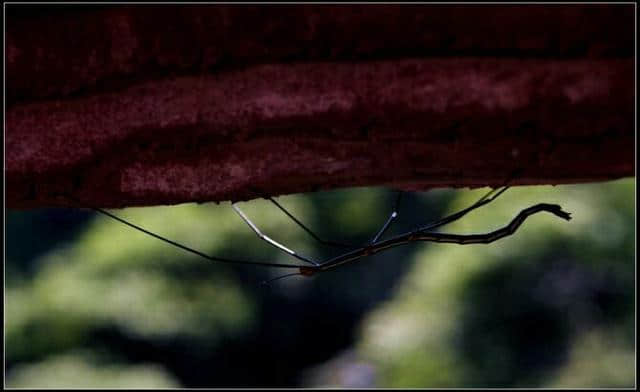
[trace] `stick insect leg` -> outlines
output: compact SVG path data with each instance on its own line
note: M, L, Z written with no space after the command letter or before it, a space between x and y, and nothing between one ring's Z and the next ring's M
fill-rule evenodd
M476 209L489 203L494 200L503 193L510 187L508 186L504 186L502 187L493 189L490 191L469 207L424 226L418 228L417 231L425 231L433 229L439 227L457 220L461 218L468 213Z
M472 205L456 213L452 214L437 221L429 224L418 229L420 231L424 231L436 228L457 220L473 210L489 203L494 200L507 190L511 181L522 173L523 169L517 169L507 178L502 186L497 188L492 189Z
M232 207L234 210L241 218L256 234L260 239L268 243L274 247L300 260L311 264L316 266L319 264L303 256L299 255L294 251L277 242L261 232L255 225L234 203Z
M208 260L217 262L233 264L237 264L254 265L268 267L274 267L295 269L299 269L301 267L297 265L274 263L253 261L249 260L233 259L218 257L206 254L202 252L154 233L115 215L101 208L95 207L86 207L126 225L134 229L157 239ZM72 196L64 194L59 194L59 197L65 198L76 202L83 203L82 201Z
M398 215L399 206L400 202L403 192L399 191L395 201L392 213L382 227L373 238L370 242L371 245L376 242L386 231L390 226L393 221Z
M302 276L302 274L300 273L288 273L290 274L286 274L275 277L271 279L265 280L261 282L261 285L267 285L267 286L271 283L278 280L294 276L298 275Z
M285 214L300 227L319 243L330 246L346 248L354 248L358 246L356 245L343 243L332 241L323 240L294 216L273 198L269 197L268 199L279 209Z

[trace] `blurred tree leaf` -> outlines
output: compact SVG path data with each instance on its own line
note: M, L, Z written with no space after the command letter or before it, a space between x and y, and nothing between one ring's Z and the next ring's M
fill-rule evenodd
M116 365L97 360L93 354L76 352L63 355L56 355L41 363L20 366L9 373L5 386L12 388L67 388L72 385L78 388L175 388L180 387L179 383L160 366L155 364L129 365Z

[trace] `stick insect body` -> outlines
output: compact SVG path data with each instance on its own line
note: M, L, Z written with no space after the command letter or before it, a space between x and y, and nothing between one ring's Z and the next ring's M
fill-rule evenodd
M539 212L546 211L566 220L570 220L571 216L558 205L541 203L523 210L507 225L490 233L465 235L434 232L433 230L459 219L468 213L491 202L510 188L506 185L499 188L493 189L469 207L429 224L387 239L382 239L383 235L397 216L402 193L398 194L393 211L382 227L366 245L355 245L323 240L290 213L273 198L268 198L272 203L318 242L326 245L350 249L344 253L324 261L318 262L303 256L281 244L262 233L234 202L232 208L260 239L308 265L298 265L223 258L209 255L151 232L99 208L91 207L96 211L153 237L212 261L227 263L255 265L269 267L296 269L298 271L273 278L269 282L294 275L309 276L336 268L340 266L401 245L418 241L464 244L487 244L513 234L528 217Z

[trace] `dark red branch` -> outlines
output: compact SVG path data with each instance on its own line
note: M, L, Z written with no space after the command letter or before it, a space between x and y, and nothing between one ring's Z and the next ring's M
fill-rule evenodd
M500 185L514 169L525 169L515 184L549 184L607 180L634 174L634 80L632 7L594 6L460 7L310 7L256 8L219 6L200 8L111 8L56 14L51 18L18 13L12 21L8 12L7 63L6 163L7 203L11 208L80 204L58 196L64 192L95 206L110 207L232 200L357 185L390 185L406 189L427 189L432 187Z

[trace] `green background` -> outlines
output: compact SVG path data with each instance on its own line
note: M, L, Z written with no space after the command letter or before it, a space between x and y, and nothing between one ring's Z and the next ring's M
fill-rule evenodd
M543 212L530 217L514 235L488 245L413 243L310 278L292 277L262 287L261 281L289 271L271 268L216 264L173 247L90 210L54 209L23 211L9 210L6 219L5 302L6 387L268 387L272 386L421 387L635 387L635 178L602 183L554 186L514 186L494 202L439 230L454 233L485 233L506 225L520 210L541 202L559 204L574 217L568 222ZM116 214L159 234L210 254L224 257L295 263L294 259L259 240L225 202L111 210ZM358 188L283 197L277 200L326 239L362 243L371 238L389 216L396 193L385 188ZM406 231L473 204L487 189L406 193L397 219L387 235ZM266 200L256 200L238 204L264 233L307 256L321 261L341 252L317 243Z

